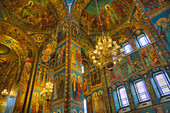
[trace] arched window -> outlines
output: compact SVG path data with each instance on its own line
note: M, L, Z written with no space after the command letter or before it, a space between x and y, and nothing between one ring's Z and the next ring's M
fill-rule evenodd
M143 29L138 29L134 32L133 36L134 34L135 40L134 38L137 48L139 49L144 47L150 44L150 41L147 35Z
M150 45L150 43L149 39L144 35L146 34L142 34L138 36L137 39L139 43L140 47L144 47L148 45L149 43Z
M159 72L155 74L154 73L154 78L158 87L159 90L161 94L161 96L165 96L170 94L170 82L165 74L161 71L162 72Z
M135 87L139 101L139 102L143 102L151 99L150 98L150 97L145 84L143 80L138 80L136 81L135 82Z
M119 99L120 106L123 107L129 106L128 96L127 95L125 87L122 87L122 86L118 88L117 91Z
M124 53L127 55L133 52L131 44L129 42L125 42L127 43L123 44Z

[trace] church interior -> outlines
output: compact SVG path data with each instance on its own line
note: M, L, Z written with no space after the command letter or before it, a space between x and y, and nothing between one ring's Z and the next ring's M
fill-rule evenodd
M0 0L0 113L170 113L170 0Z

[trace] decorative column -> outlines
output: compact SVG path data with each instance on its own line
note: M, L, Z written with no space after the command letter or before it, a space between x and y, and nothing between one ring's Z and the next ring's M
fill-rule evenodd
M146 74L144 74L143 77L146 85L151 98L152 103L155 104L159 103L159 101L156 95L151 82L148 75Z
M81 52L81 48L79 44L80 34L80 30L78 25L68 14L66 21L60 26L62 27L60 32L61 36L57 38L59 39L56 51L56 65L54 74L54 87L52 103L52 112L67 113L83 113L84 111L84 105L83 107L84 99L83 87L82 74L82 63Z
M109 95L110 101L111 111L112 113L116 113L116 111L114 99L113 95L112 88L109 88Z
M70 39L69 47L70 47L68 51L69 51L70 55L69 60L70 58L69 66L70 64L70 75L69 82L68 86L70 89L68 93L68 94L70 97L68 103L70 103L69 107L70 111L68 112L75 113L84 113L84 96L83 85L82 68L82 59L81 55L80 38L81 38L80 33L80 29L77 22L72 18L68 19L73 21L70 22L70 32L69 41Z
M125 81L125 85L124 85L126 89L128 97L131 110L131 111L135 109L136 108L135 105L133 97L131 91L130 87L130 83L127 81Z
M105 75L106 77L106 71L105 73L106 68L102 68L100 69L101 79L103 89L104 99L106 107L106 111L107 113L111 113L110 104L109 100L108 91L106 79ZM100 103L99 102L99 104L100 104Z

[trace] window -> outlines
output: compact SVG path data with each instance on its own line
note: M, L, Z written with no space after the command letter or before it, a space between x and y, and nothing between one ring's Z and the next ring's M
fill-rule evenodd
M137 48L138 49L142 48L150 44L150 41L145 31L143 30L145 29L139 29L135 30L135 32L133 33L133 37L135 37L134 40L136 44Z
M143 80L138 80L140 81L135 82L135 86L138 98L140 102L144 102L145 101L150 100L149 94L146 88L145 84Z
M129 54L129 53L133 52L131 45L128 41L127 44L126 42L123 46L125 54Z
M170 84L167 78L163 72L156 74L154 77L157 84L159 90L162 96L169 95L170 93Z
M147 46L150 42L149 41L147 37L143 34L140 35L140 37L139 35L137 39L141 47Z
M121 108L122 107L130 106L129 105L128 96L127 95L125 87L122 87L118 88L118 95Z
M82 75L84 72L84 65L82 65Z
M87 113L87 108L86 103L86 99L84 99L84 113Z

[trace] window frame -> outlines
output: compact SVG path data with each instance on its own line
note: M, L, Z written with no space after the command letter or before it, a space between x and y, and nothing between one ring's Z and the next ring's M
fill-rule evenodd
M149 45L150 44L150 40L149 39L145 33L140 34L138 37L137 35L137 39L136 37L138 43L140 47L140 48L138 49L143 48ZM147 44L142 46L139 40L140 39L143 37L145 37L148 42Z
M124 50L124 54L127 55L131 54L132 52L133 54L133 49L130 43L128 42L127 42L122 45L122 46ZM131 52L127 53L126 54L125 46L126 46L129 45L131 49Z
M153 77L154 81L159 92L161 96L162 97L169 96L170 94L164 95L163 96L163 92L161 90L163 89L159 89L162 87L160 87L158 82L155 77L156 76L160 74L163 74L165 76L163 77L167 79L165 80L167 84L168 82L169 84L169 88L170 86L170 81L168 80L168 76L162 71L160 71L155 73L154 72Z
M134 85L137 96L139 103L145 102L150 100L151 99L147 88L144 80L143 79L139 79L134 81ZM143 81L145 89L147 92L149 98L146 100L142 101L140 97L138 89L136 85L136 83L141 82L139 81Z
M119 86L117 89L117 93L119 102L120 108L122 108L130 106L128 95L126 90L125 86ZM121 97L120 96L119 89L122 89L120 88L125 88L126 94L127 95L128 105L127 106L123 106Z

